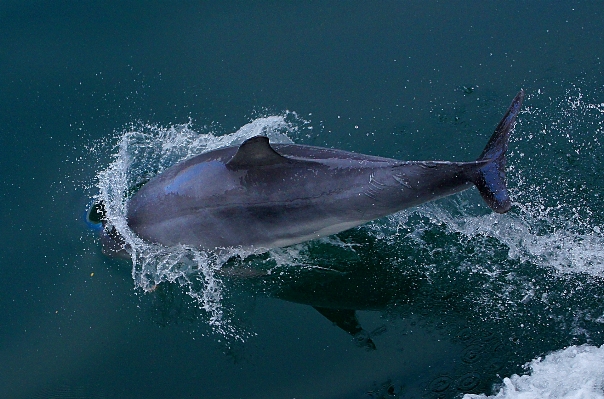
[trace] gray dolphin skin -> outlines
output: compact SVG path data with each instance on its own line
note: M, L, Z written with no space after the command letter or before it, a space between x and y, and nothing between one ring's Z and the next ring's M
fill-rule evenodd
M520 90L478 159L470 162L416 161L409 162L312 146L289 144L270 144L268 138L261 136L252 137L238 147L227 147L196 156L171 167L149 181L129 200L127 212L128 226L143 240L168 246L180 244L206 250L238 246L254 249L282 247L334 234L422 203L463 191L474 184L490 208L499 213L507 212L511 205L505 182L505 154L511 133L525 93Z

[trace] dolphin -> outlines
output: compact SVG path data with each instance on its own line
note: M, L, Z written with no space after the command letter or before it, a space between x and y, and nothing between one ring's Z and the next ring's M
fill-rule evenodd
M167 246L182 245L205 250L235 247L258 250L287 246L334 234L422 203L463 191L475 185L488 206L497 213L507 212L512 207L505 180L506 149L524 96L522 89L516 96L477 160L470 162L420 161L403 161L313 146L290 144L271 144L266 136L254 136L238 146L224 148L201 154L172 166L153 178L131 197L127 205L127 222L131 230L143 240Z

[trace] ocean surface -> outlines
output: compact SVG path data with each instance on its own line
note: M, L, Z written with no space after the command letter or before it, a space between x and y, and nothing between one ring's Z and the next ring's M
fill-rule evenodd
M449 2L430 0L365 2L235 2L226 6L203 2L109 2L3 1L0 7L0 398L321 398L332 399L381 398L604 398L604 87L604 3L595 1ZM507 178L513 199L512 211L502 216L489 211L474 188L323 239L257 254L239 250L220 254L148 244L128 233L124 211L134 190L171 165L195 155L264 134L273 141L315 145L404 160L473 160L478 156L515 94L522 88L527 94L510 143ZM132 256L120 259L104 256L99 238L100 226L87 213L98 200L106 202L109 221L127 234Z

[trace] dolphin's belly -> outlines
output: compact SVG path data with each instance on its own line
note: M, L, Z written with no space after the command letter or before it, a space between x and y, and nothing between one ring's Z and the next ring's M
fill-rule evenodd
M177 173L148 183L131 199L128 209L128 219L130 228L143 239L169 246L181 244L206 249L235 246L272 248L290 245L333 234L357 226L375 218L392 212L391 206L383 207L383 201L376 200L377 196L384 197L384 193L376 191L375 168L361 167L355 162L351 167L332 168L321 163L304 167L286 167L258 169L244 172L231 171L213 162L192 166ZM395 195L399 195L401 187L394 187Z
M175 245L180 244L207 249L236 246L269 248L286 246L333 234L359 225L367 221L361 219L351 220L332 215L320 214L310 206L302 207L295 209L290 208L282 209L273 205L262 210L257 207L249 207L201 210L193 214L164 220L142 226L134 227L135 232L144 239L166 245Z
M258 201L258 196L243 192L238 196L232 196L222 203L213 201L205 204L194 199L166 195L157 205L151 202L129 216L129 224L133 231L143 239L169 246L179 244L208 249L235 246L272 248L286 246L337 233L369 221L364 215L363 208L350 198L346 198L348 193L338 193L319 195L313 198L305 197L295 197L292 193L276 195L270 200ZM362 201L367 201L359 195L352 195Z

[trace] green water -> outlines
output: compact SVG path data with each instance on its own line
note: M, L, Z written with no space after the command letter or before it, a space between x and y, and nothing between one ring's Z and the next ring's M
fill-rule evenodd
M451 398L466 393L487 393L506 376L523 372L523 363L573 344L604 345L602 283L604 272L602 192L604 101L601 16L604 8L599 2L534 2L522 4L471 1L463 3L422 2L338 3L312 2L294 5L271 2L217 6L207 3L123 3L3 2L0 6L0 238L0 398ZM161 283L150 293L139 289L131 261L106 258L85 215L99 189L98 175L116 160L116 145L128 131L142 131L161 145L158 133L186 124L193 134L224 136L261 117L289 115L293 127L282 132L297 143L317 145L400 159L470 160L477 156L518 89L528 94L510 146L509 181L516 205L507 216L490 215L474 190L340 234L335 238L244 259L230 259L216 276L221 288L220 308L232 334L217 331L195 294L206 292L203 279ZM349 327L353 309L361 330ZM127 155L143 165L148 158Z

